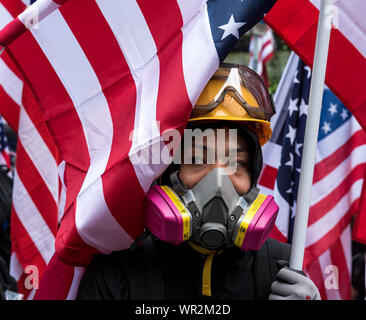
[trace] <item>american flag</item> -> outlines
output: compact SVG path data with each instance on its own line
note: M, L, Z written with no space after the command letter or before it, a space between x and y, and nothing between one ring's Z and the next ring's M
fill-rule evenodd
M255 33L251 35L249 47L249 55L250 57L248 66L262 76L266 83L268 87L269 85L266 64L272 59L274 55L275 43L274 39L273 32L268 26L261 22L261 23L265 28L265 33L260 35Z
M7 52L21 69L43 111L42 115L57 145L62 160L58 168L63 186L66 190L65 212L56 238L56 253L50 262L38 293L38 298L72 299L75 295L83 270L82 266L74 269L68 265L87 266L93 254L97 252L107 253L127 248L143 230L142 201L151 184L166 168L167 164L151 165L141 161L140 155L146 151L148 155L156 148L163 154L168 148L162 136L169 130L176 129L182 132L194 104L206 83L239 38L259 21L274 4L275 0L229 0L201 0L197 1L177 0L127 0L121 1L99 0L57 1L41 0L32 5L28 13L37 8L44 8L40 15L43 19L36 28L26 31L27 11L0 32L0 44L7 46Z
M325 83L356 118L362 127L366 130L366 88L366 23L364 17L366 10L366 0L335 0L333 7L327 9L327 23L333 22L330 41ZM320 5L321 1L317 0L278 0L272 10L263 19L289 46L308 66L312 67L314 54ZM329 19L331 13L333 20Z
M329 89L325 88L321 115L315 166L304 259L304 270L316 284L320 291L322 299L350 299L351 270L351 237L350 222L353 215L357 212L366 169L366 134L352 115L336 96ZM296 203L308 106L311 77L311 69L299 60L295 74L293 73L293 84L289 93L289 102L283 106L279 105L279 114L274 131L273 140L265 147L264 154L265 166L259 182L262 188L273 194L280 209L272 237L284 241L291 242L296 208Z
M13 188L13 198L11 218L11 250L10 273L17 280L19 292L23 294L25 299L31 299L45 270L48 263L54 252L55 238L58 226L58 211L60 196L57 166L57 149L49 132L42 118L39 108L30 93L30 89L24 81L20 72L5 51L0 58L0 112L6 119L11 128L17 132L18 136L15 174ZM11 0L13 1L0 0L0 29L9 23L29 5L30 1ZM28 276L34 277L34 282L27 287L25 281ZM28 269L32 266L37 267L37 271L34 275L35 269Z
M9 149L8 144L7 137L4 130L4 121L2 117L0 115L0 166L2 166L9 170L11 169L10 157L9 153Z

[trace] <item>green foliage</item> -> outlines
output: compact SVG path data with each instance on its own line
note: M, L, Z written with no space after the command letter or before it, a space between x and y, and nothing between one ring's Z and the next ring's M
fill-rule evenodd
M290 54L290 51L284 50L276 50L273 59L271 59L267 65L267 69L269 82L269 90L271 94L274 94L277 88L288 59Z

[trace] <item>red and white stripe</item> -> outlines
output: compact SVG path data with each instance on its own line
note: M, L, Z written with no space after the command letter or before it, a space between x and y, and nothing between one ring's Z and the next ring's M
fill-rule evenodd
M8 148L5 148L0 154L0 165L3 165L10 169L11 168L10 157L9 153Z
M265 66L268 62L268 61L272 59L274 55L275 44L272 30L268 27L266 27L266 31L264 35L260 36L255 35L251 35L249 50L250 59L249 62L249 67L256 71L260 75L263 77L266 77L265 72ZM254 53L257 52L257 54Z
M304 269L318 287L323 299L350 299L351 269L351 237L350 222L352 217L358 209L366 168L366 134L353 116L333 133L319 142L316 157L311 201L304 259ZM266 192L274 195L280 209L274 230L271 236L286 243L288 236L288 226L289 220L287 203L281 196L276 187L276 179L281 157L281 146L270 142L264 148L264 167L259 182L261 189ZM287 80L280 83L278 93L275 98L278 114L272 126L274 128L280 119L284 101L284 97L289 89L290 78L286 74ZM332 266L336 266L338 273L339 289L330 288L326 286L328 277L336 276ZM298 60L292 57L286 70L292 70L293 75Z
M366 85L366 30L363 15L366 9L366 3L362 0L349 1L345 0L335 0L334 18L333 22L336 28L332 30L327 68L326 83L337 97L342 101L353 114L364 129L366 128L366 93L364 89ZM274 30L301 58L307 65L312 66L320 4L320 0L279 0L268 15L264 19ZM347 224L352 213L357 213L357 218L353 230L353 239L362 242L366 242L365 229L366 224L365 205L366 186L360 197L355 197L354 193L361 187L359 183L346 191L348 198L352 205L343 218L339 220L339 226L343 227ZM312 255L317 254L324 249L326 241L334 239L339 232L339 227L335 227L332 231L323 236L323 241L319 241L309 247ZM361 175L362 165L358 163L357 167L352 167L352 174L357 180ZM325 219L313 219L326 224ZM351 152L355 152L353 143ZM359 208L355 209L359 202Z
M332 29L326 77L326 84L353 114L364 129L366 129L366 93L364 89L366 85L366 30L363 15L366 9L366 2L362 0L336 0L335 5L337 17L334 22L338 25L338 29ZM278 0L269 13L265 16L264 20L296 53L308 66L312 67L315 47L320 0Z
M40 121L40 110L37 114L37 105L30 97L30 93L18 71L7 54L3 53L0 60L0 97L1 113L10 125L18 134L16 166L13 190L13 203L11 221L11 233L12 251L10 267L10 272L18 282L18 289L24 294L26 298L31 299L35 291L24 287L24 281L27 275L24 271L26 267L32 265L38 267L38 274L41 278L46 267L55 250L54 246L58 223L59 180L57 169L57 150L45 124ZM20 1L11 1L1 0L0 5L0 27L4 26L25 9L24 3Z
M318 153L314 170L314 178L304 258L304 269L317 285L324 299L333 299L337 298L350 299L351 255L351 237L350 222L353 215L357 212L366 170L366 134L359 126L355 119L351 118L346 125L341 128L339 136L339 152L334 152L322 160ZM269 194L273 194L280 209L273 232L271 236L283 242L287 242L289 218L287 209L281 211L281 208L288 208L288 204L280 195L275 185L275 181L280 160L280 146L272 144L267 146L264 156L265 163L259 183L261 189ZM327 289L325 283L327 277L326 268L329 264L337 267L340 276L339 281L339 290ZM327 143L333 146L338 143L336 138L328 142L326 137L319 143ZM329 174L325 175L324 169L329 170ZM347 141L343 138L348 136Z
M353 240L361 243L366 244L366 184L365 182L363 186L362 195L360 201L360 205L358 209L357 215L356 215L352 232L352 238ZM366 172L365 174L365 179L366 177Z
M152 183L166 168L168 164L147 164L143 160L155 153L169 155L169 150L164 137L167 131L175 129L182 133L192 108L202 89L218 66L219 61L212 37L205 0L190 2L179 0L139 1L80 0L67 2L41 20L38 26L23 34L20 40L9 45L7 52L17 61L32 89L36 94L63 161L58 168L66 196L64 203L64 213L56 241L56 252L44 277L43 285L37 294L39 299L45 298L70 299L75 297L83 268L70 270L66 264L87 266L94 252L107 253L129 247L132 241L143 231L142 206L144 195ZM56 277L52 270L67 270L62 277ZM55 289L67 284L70 290L64 291ZM204 60L198 62L197 56L206 56Z
M1 33L0 40L0 48L8 46L12 42L18 37L28 30L36 26L37 26L38 22L45 18L62 4L67 2L69 0L39 0L29 7L30 1L24 0L17 0L15 4L8 0L3 0L3 4L9 7L11 6L14 13L12 15L13 19L7 23Z

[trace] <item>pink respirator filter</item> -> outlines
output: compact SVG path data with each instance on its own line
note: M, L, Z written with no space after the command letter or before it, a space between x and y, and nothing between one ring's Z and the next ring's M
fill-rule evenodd
M273 196L267 196L255 214L249 225L241 248L243 251L252 250L258 250L264 243L267 239L274 226L275 222L279 209L278 205L275 202Z
M154 184L146 195L145 210L145 226L159 239L176 245L183 242L183 218L177 207L160 186Z

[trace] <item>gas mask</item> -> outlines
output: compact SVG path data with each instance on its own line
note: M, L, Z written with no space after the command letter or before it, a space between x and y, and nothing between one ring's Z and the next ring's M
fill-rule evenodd
M193 188L189 189L178 178L178 171L173 172L170 178L173 187L154 185L146 195L144 218L146 227L160 240L177 245L189 240L197 245L209 249L216 249L233 246L237 246L243 251L259 249L267 239L273 227L279 208L272 197L259 193L259 189L253 186L245 196L240 196L236 191L229 177L223 168L216 168L203 177Z

